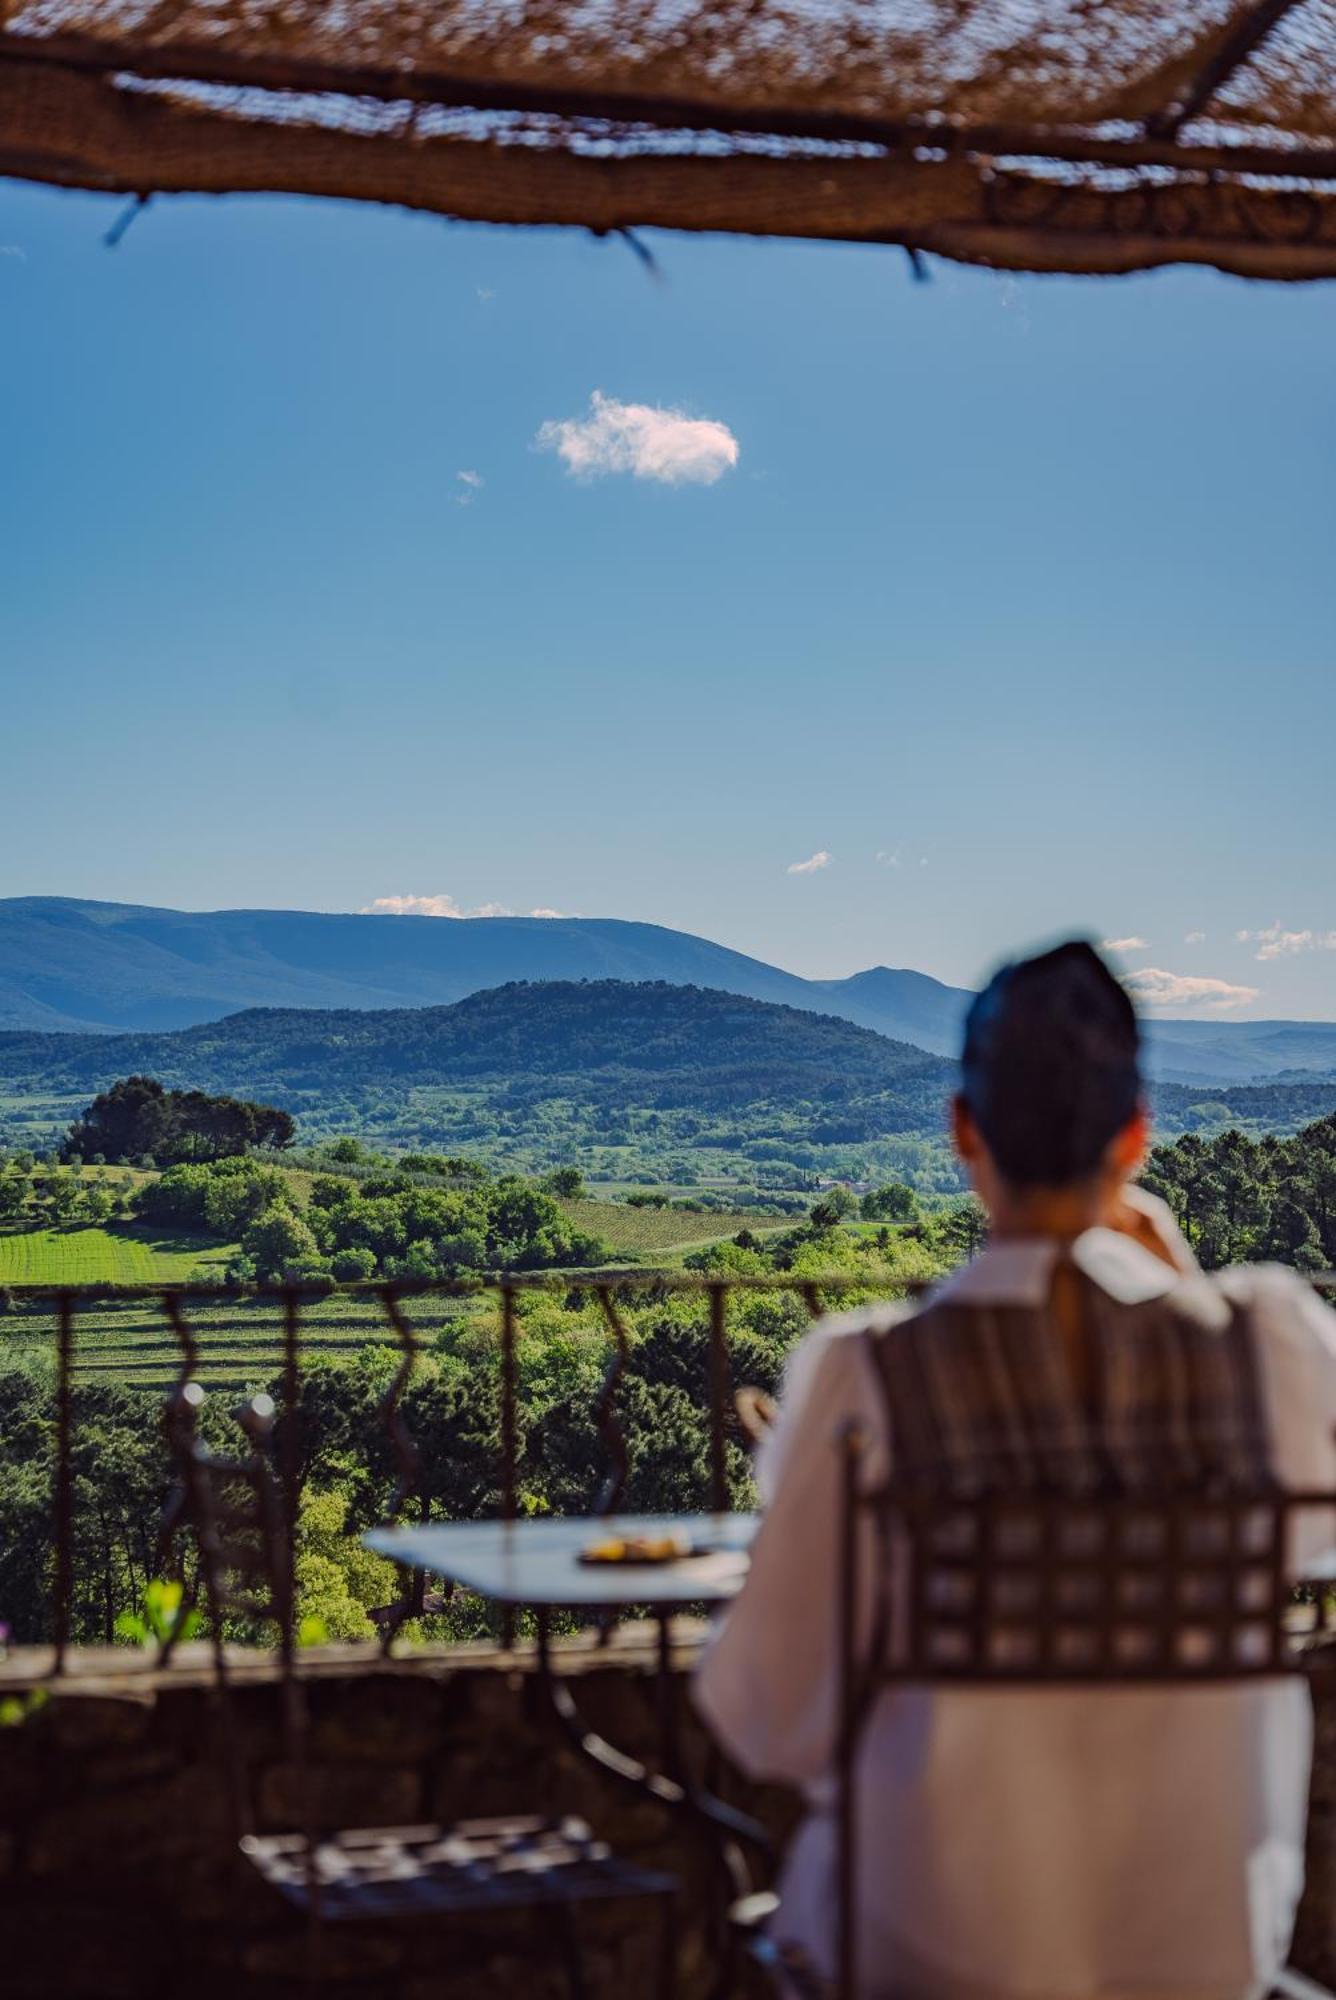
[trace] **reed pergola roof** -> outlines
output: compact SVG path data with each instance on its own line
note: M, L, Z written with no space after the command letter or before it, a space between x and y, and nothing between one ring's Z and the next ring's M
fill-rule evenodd
M890 243L1013 270L1109 273L1190 261L1249 276L1294 279L1336 275L1336 0L633 0L31 0L0 6L0 173L119 193L280 191L394 203L465 219L617 230L645 226Z

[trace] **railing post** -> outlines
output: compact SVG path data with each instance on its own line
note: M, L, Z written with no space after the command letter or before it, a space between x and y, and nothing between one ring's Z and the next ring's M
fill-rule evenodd
M72 1447L72 1375L74 1340L74 1298L70 1292L62 1289L57 1299L56 1442L53 1501L55 1538L53 1629L55 1675L63 1673L71 1636L73 1588L73 1545L74 1511Z
M518 1510L517 1460L518 1456L517 1409L517 1329L514 1287L509 1282L501 1285L501 1514L504 1521L514 1521ZM514 1643L514 1610L509 1604L503 1609L502 1628L502 1645L508 1650Z
M617 1414L617 1392L623 1377L630 1352L628 1336L610 1286L598 1285L596 1293L613 1339L613 1355L595 1404L595 1423L608 1450L608 1471L595 1503L594 1512L600 1516L612 1514L622 1500L628 1470L628 1455L625 1435Z
M291 1589L295 1592L298 1517L302 1479L299 1419L301 1385L300 1370L301 1358L300 1293L290 1284L283 1291L284 1328L283 1339L283 1422L281 1465L280 1470L284 1505L288 1571Z
M389 1283L381 1292L382 1305L400 1348L401 1358L377 1412L389 1438L398 1474L386 1519L387 1527L398 1523L411 1495L418 1499L421 1519L427 1521L429 1506L421 1491L421 1456L402 1412L403 1400L415 1370L418 1345L416 1331L401 1307L395 1286ZM381 1651L388 1658L397 1632L409 1617L423 1614L426 1594L426 1573L420 1569L412 1569L403 1594L385 1610L381 1636Z
M517 1512L517 1469L518 1447L517 1424L517 1333L514 1287L506 1282L501 1288L501 1513L504 1520L515 1520Z
M726 1446L727 1403L730 1387L730 1373L726 1330L727 1284L715 1280L710 1285L710 1334L709 1357L710 1409L710 1473L711 1511L718 1513L727 1512L729 1503Z

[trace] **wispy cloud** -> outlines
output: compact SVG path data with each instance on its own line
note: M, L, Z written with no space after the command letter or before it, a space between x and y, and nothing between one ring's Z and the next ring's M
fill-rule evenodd
M482 489L485 483L483 476L473 469L461 469L456 474L456 480L462 489L454 495L456 504L466 507L471 505L478 492Z
M1256 931L1240 930L1236 932L1236 942L1254 944L1257 948L1254 957L1263 962L1286 956L1313 951L1336 951L1336 930L1318 931L1308 928L1300 930L1288 930L1277 923Z
M877 850L875 857L877 863L887 868L898 869L902 866L903 858L903 853L900 847L890 850Z
M1201 930L1192 930L1185 935L1184 944L1194 946L1206 942L1206 933Z
M624 403L595 390L587 417L544 422L534 440L539 449L556 451L572 476L587 478L612 473L624 473L670 485L714 483L738 462L740 451L737 439L725 424L711 419L690 417L682 411L637 403Z
M802 876L812 875L828 867L832 860L831 854L824 850L819 850L806 859L788 865L786 871L789 875Z
M1138 952L1148 948L1148 940L1138 935L1119 938L1107 938L1102 941L1102 948L1107 951L1118 953Z
M1248 1005L1260 996L1257 988L1229 983L1217 978L1185 975L1150 966L1126 974L1123 983L1134 999L1149 1008L1183 1008L1211 1013L1231 1011Z
M396 916L406 915L448 919L504 917L519 914L542 918L559 918L565 913L549 908L539 908L526 912L517 912L496 902L489 902L472 909L462 908L455 898L447 894L421 895L403 894L378 897L360 909L359 913Z
M461 918L466 914L453 897L445 894L427 895L404 894L378 897L360 909L360 914L413 915L444 918Z

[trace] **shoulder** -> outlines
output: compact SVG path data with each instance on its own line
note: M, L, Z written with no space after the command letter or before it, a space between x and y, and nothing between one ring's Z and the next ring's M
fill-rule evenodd
M914 1317L918 1307L917 1302L901 1301L882 1301L874 1304L823 1316L816 1321L803 1340L836 1344L887 1332Z
M867 1366L869 1341L884 1335L913 1316L913 1307L904 1303L885 1302L820 1317L790 1351L785 1370L785 1401L790 1404L810 1396L818 1381L828 1387L858 1374Z
M1286 1266L1244 1266L1219 1274L1214 1280L1221 1294L1245 1313L1269 1421L1273 1466L1283 1481L1291 1486L1330 1487L1336 1472L1331 1440L1336 1424L1336 1315L1305 1277Z
M1277 1306L1290 1309L1313 1306L1322 1307L1322 1301L1309 1279L1291 1267L1273 1263L1235 1266L1212 1274L1208 1281L1236 1305Z
M1257 1337L1266 1345L1315 1346L1336 1358L1336 1313L1303 1274L1278 1263L1238 1267L1216 1274L1211 1281L1233 1306L1246 1312Z
M885 1333L912 1315L910 1306L888 1303L822 1317L796 1344L787 1360L779 1419L758 1450L754 1469L763 1497L770 1498L782 1472L815 1441L824 1452L842 1424L854 1418L874 1432L879 1429L880 1399L870 1337Z

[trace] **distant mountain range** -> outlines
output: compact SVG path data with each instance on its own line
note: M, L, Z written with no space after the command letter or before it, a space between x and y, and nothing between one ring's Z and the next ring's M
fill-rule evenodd
M248 1008L384 1010L437 1006L516 981L617 980L709 988L846 1020L934 1054L954 1054L969 993L913 970L877 967L842 980L809 980L693 935L650 924L608 919L511 917L448 919L251 910L197 913L60 898L0 899L0 1030L114 1033L190 1027ZM1199 1087L1336 1072L1336 1022L1155 1021L1151 1034L1153 1066L1161 1077Z

